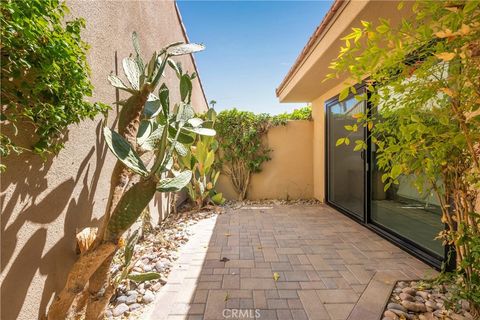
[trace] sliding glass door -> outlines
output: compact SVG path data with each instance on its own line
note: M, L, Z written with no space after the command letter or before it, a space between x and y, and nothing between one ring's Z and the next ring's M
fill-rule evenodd
M337 146L337 140L346 137L347 133L344 126L353 125L357 122L352 115L365 111L364 102L359 102L353 97L345 99L341 102L337 101L327 104L327 199L329 203L340 208L363 221L365 216L365 168L364 153L358 152L354 152L352 145L357 140L362 140L365 138L363 128L354 133L349 134L350 145L344 144Z
M375 145L370 144L365 152L353 151L356 140L363 140L369 142L366 138L369 132L363 127L353 133L346 130L344 126L351 126L357 123L353 115L366 112L366 103L357 101L353 96L341 101L334 97L326 103L326 199L328 203L340 211L358 220L364 225L400 246L411 253L429 263L439 267L445 255L445 250L440 240L435 239L439 232L444 229L441 219L440 209L434 196L427 191L421 193L414 187L415 176L400 176L398 185L394 184L388 190L384 191L384 184L381 180L383 173L377 166ZM337 145L338 140L348 136L350 142L348 146L344 143Z

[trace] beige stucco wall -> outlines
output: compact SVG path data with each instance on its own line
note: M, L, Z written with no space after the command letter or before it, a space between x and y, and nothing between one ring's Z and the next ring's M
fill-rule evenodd
M264 164L260 173L252 174L251 181L247 194L247 198L251 200L272 199L309 199L313 198L313 164L312 166L313 154L312 144L313 136L313 121L289 121L287 125L271 128L268 133L266 139L269 148L272 149L271 156L272 159ZM222 175L219 179L217 189L222 192L227 199L236 199L237 197L229 178Z
M106 205L110 184L110 176L115 160L102 141L100 123L102 116L92 121L87 121L71 126L65 149L45 162L29 154L3 159L8 168L1 178L1 262L2 266L1 283L1 320L21 319L35 320L45 313L48 304L64 283L67 271L75 259L75 233L77 228L97 225ZM150 57L152 52L171 42L185 40L174 2L158 1L79 1L67 1L71 8L72 15L86 17L87 27L83 34L85 40L91 44L89 58L95 92L94 100L110 104L115 101L115 91L105 79L111 71L121 67L121 59L133 51L131 43L131 32L137 30L145 57ZM198 110L207 108L199 83L195 80L193 102ZM170 70L166 75L166 81L171 90L173 101L178 100L176 78ZM194 71L193 60L187 56L179 59L187 70ZM110 125L114 123L117 114L114 108L109 115ZM161 206L157 198L157 208Z

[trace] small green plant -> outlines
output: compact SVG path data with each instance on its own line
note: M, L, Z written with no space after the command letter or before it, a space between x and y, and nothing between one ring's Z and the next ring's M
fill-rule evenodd
M112 176L112 189L109 204L104 215L102 227L98 232L94 241L81 255L71 268L64 288L52 303L48 313L48 319L63 319L80 316L86 319L100 319L115 289L117 281L111 279L110 265L118 249L120 249L123 235L141 215L156 192L177 192L184 188L191 180L193 173L189 170L174 170L174 153L186 149L185 145L194 142L197 134L215 135L215 131L194 123L194 108L190 105L193 76L182 72L179 64L171 59L175 56L189 54L205 49L202 45L194 44L174 43L154 53L148 63L143 63L136 33L132 36L135 52L133 56L123 59L122 64L129 85L125 84L122 79L112 74L107 78L113 86L128 93L129 97L119 103L121 107L118 124L118 132L107 127L103 131L106 144L117 160ZM171 107L169 90L165 83L159 84L168 65L179 74L180 101ZM136 281L156 275L132 275L128 272L132 254L131 245L127 248L124 269L125 273L119 279L126 277Z
M1 42L1 97L2 105L0 122L2 126L0 153L3 158L12 152L32 151L43 156L48 153L57 153L63 146L63 142L69 125L87 118L91 119L109 108L105 105L87 102L84 98L92 95L93 88L89 78L90 71L86 57L88 46L81 38L81 32L86 22L81 18L65 21L65 17L69 11L65 3L58 0L45 1L41 0L18 1L6 0L0 2ZM28 134L33 131L35 136L29 145L20 145L15 137L20 134Z
M190 148L186 154L180 157L180 162L183 167L192 171L192 180L187 186L188 195L192 201L196 204L197 208L201 208L210 201L216 204L222 204L226 201L221 193L216 192L215 187L221 171L214 169L215 155L218 148L218 141L212 136L199 136L195 142ZM215 110L211 108L205 114L201 116L204 119L196 118L191 121L196 125L204 124L202 126L213 128L216 121L216 114Z

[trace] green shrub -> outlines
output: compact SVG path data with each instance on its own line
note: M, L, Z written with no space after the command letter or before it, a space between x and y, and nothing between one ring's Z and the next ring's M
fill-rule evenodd
M85 25L85 21L79 18L65 22L65 15L69 12L65 3L55 0L37 0L19 1L7 0L0 3L1 40L2 44L1 63L1 89L2 111L1 121L3 128L0 153L4 157L13 151L18 153L28 149L43 156L47 152L57 152L63 147L62 141L69 125L94 116L106 110L106 106L85 101L83 97L92 95L92 86L89 79L89 68L86 58L88 46L81 38L80 34ZM31 145L18 145L15 141L17 127L20 123L33 125L36 138Z
M271 127L282 125L286 125L289 120L311 120L311 107L307 106L296 110L291 113L285 113L274 116L265 113L257 114L247 111L241 111L236 109L226 110L219 113L215 128L218 134L217 138L219 142L219 151L220 157L218 157L217 164L225 174L229 176L240 200L245 200L250 180L251 174L260 172L263 163L270 160L270 154L271 150L266 146L264 139L265 135Z

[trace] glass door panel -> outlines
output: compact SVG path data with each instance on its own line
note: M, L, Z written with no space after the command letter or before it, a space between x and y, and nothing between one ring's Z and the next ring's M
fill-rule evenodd
M339 101L327 105L327 152L328 156L327 161L327 198L328 202L343 209L353 215L364 221L365 166L363 153L359 152L353 150L354 141L365 138L364 132L361 128L355 133L350 133L350 145L344 145L336 146L337 139L345 137L349 133L345 128L346 125L354 125L356 122L352 115L365 111L364 102L358 102L354 97Z
M384 185L381 181L382 172L376 167L375 146L372 144L372 161L371 188L372 192L371 197L371 218L373 222L382 226L428 250L443 258L444 250L441 240L435 240L435 238L444 227L441 221L441 211L437 200L435 196L429 192L419 193L414 185L415 176L399 176L399 185L393 185L386 191L384 191Z

